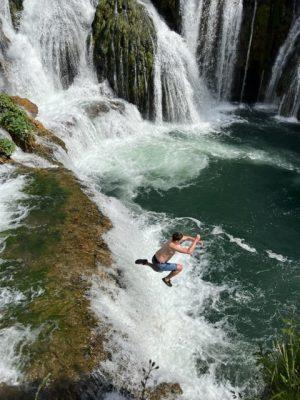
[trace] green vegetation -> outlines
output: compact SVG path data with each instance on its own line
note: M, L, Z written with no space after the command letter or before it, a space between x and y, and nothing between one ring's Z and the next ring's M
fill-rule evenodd
M6 138L0 138L0 157L3 156L9 159L15 149L15 144L10 140Z
M28 382L42 383L43 378L51 374L50 385L54 385L62 380L73 382L92 371L100 360L107 356L103 348L103 341L96 330L97 323L90 309L90 304L86 294L89 289L89 276L97 273L96 264L109 265L110 261L109 252L101 236L110 226L106 218L100 214L97 208L82 191L79 184L71 173L61 168L55 168L48 170L30 170L25 191L29 196L23 203L30 210L22 225L12 231L6 231L2 235L7 238L5 249L1 255L4 261L0 266L0 285L9 286L25 294L26 299L16 304L8 305L1 320L0 327L5 328L15 324L29 326L38 333L37 340L22 347L24 373ZM106 274L102 271L103 279Z
M286 326L283 330L283 339L275 342L273 351L262 354L260 360L264 368L263 368L266 384L266 392L263 399L270 400L300 400L300 325L286 320Z
M99 80L103 80L107 79L118 96L127 100L136 105L145 117L149 118L153 118L154 80L154 58L156 38L155 31L152 21L147 14L143 7L135 0L124 0L112 1L104 0L99 2L96 12L93 24L94 52L94 60Z
M21 147L25 151L31 150L34 146L34 137L33 133L37 130L27 115L25 111L22 110L16 105L14 103L8 95L1 93L0 96L0 126L8 132L11 136L15 143Z

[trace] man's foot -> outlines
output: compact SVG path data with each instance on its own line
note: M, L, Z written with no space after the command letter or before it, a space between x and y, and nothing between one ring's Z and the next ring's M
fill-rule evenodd
M135 264L143 265L147 265L148 264L148 260L146 259L137 259L135 262Z
M162 278L162 280L167 286L172 287L172 283L171 283L170 279L164 278Z

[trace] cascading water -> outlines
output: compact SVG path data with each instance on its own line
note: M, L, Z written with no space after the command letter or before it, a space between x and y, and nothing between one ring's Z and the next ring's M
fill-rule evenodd
M207 3L202 0L189 0L187 1L182 1L181 6L183 14L183 34L192 51L198 55L198 59L200 71L200 75L207 83L209 87L216 95L219 100L226 100L230 99L234 70L236 59L236 54L241 24L243 8L243 0L224 0L220 2L219 0L211 0Z
M299 48L300 28L300 16L294 22L284 43L280 49L273 67L270 81L266 92L265 101L268 103L280 103L279 113L286 116L297 117L299 109L298 105L299 93L299 63L293 59L295 53L299 52L297 45ZM289 88L285 91L279 88L281 80L286 75L289 82ZM279 90L282 93L278 93Z
M185 260L186 270L184 278L177 283L179 291L167 292L158 277L150 270L140 270L131 262L142 255L150 258L168 231L180 229L197 230L203 226L200 221L186 216L173 218L164 213L147 212L134 202L139 189L163 191L187 186L206 169L211 160L240 160L278 166L290 171L294 166L260 150L227 144L217 141L211 123L201 123L200 116L210 98L199 76L195 58L197 38L196 32L200 19L192 20L188 31L189 20L194 12L184 13L186 42L169 29L149 1L142 1L153 21L157 35L156 76L155 85L156 92L155 105L158 125L143 120L134 106L115 98L105 83L99 84L88 61L87 41L96 0L47 1L25 0L19 33L6 29L11 43L7 60L10 91L30 98L38 103L40 120L67 143L68 153L57 151L57 157L80 177L94 194L94 199L113 223L113 229L105 236L115 261L111 272L123 284L118 287L110 282L94 280L92 291L92 307L101 322L104 316L112 328L107 334L107 347L113 358L101 364L100 371L108 373L114 387L136 388L141 380L140 367L151 357L161 366L156 375L158 382L171 381L181 383L185 400L230 400L237 397L246 379L231 381L222 370L247 354L251 364L250 350L242 342L228 337L226 321L221 319L214 323L203 315L207 307L217 312L221 295L238 297L238 290L230 288L230 284L216 284L204 279L203 275L213 256L209 246L215 244L213 238L204 255L198 252L190 261ZM220 44L218 69L230 83L241 10L241 2L224 2L222 29L223 39ZM227 234L230 241L251 254L256 253L255 249L234 236ZM65 79L65 60L72 65L73 79ZM219 91L221 99L231 87L219 83ZM92 107L105 104L107 112L91 112ZM212 62L212 44L207 36L208 61ZM220 125L220 115L215 113L214 126ZM215 41L214 24L205 32L211 32ZM215 235L216 229L210 226L206 232ZM201 3L194 2L195 10L201 11ZM174 124L162 124L164 117ZM217 2L211 2L211 14ZM76 41L71 38L75 30ZM3 339L2 348L7 345Z
M172 122L180 122L184 123L189 122L195 123L200 122L200 112L206 110L204 105L212 100L204 84L199 77L195 56L189 49L181 36L169 29L167 25L161 18L152 4L148 1L139 2L144 5L152 19L157 33L157 49L155 65L155 106L156 120L159 122L165 119ZM169 43L173 43L172 47Z
M82 62L86 62L86 58L84 53L86 49L87 31L90 28L94 14L94 10L89 1L84 2L76 0L65 2L58 0L54 0L50 2L46 0L38 0L28 2L28 7L25 3L21 27L21 32L28 37L32 45L39 53L38 55L43 65L46 74L51 76L51 79L57 89L61 86L68 87L77 75Z
M245 67L243 80L242 84L242 88L240 98L240 102L242 102L244 98L244 95L246 83L248 72L250 57L251 50L253 37L255 20L256 19L257 5L257 0L255 0L252 19L251 24L250 36L249 40L247 53Z

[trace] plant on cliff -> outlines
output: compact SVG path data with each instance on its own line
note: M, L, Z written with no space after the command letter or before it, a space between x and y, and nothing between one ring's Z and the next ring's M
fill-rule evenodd
M274 351L262 354L260 360L263 366L264 375L267 386L265 399L272 400L300 400L300 324L290 321L286 321L286 326L283 330L284 336L282 340L277 340L274 344Z
M33 134L36 130L35 127L30 120L25 112L15 105L11 99L8 95L2 93L0 96L0 126L4 129L9 133L16 144L20 146L24 150L29 150L33 148L34 142L34 138Z
M1 138L0 141L0 157L3 156L9 159L15 149L15 144L10 140L6 138Z
M150 359L148 365L148 369L143 368L143 380L142 378L141 383L142 389L141 396L140 400L146 400L147 396L146 394L147 390L147 384L150 378L153 371L159 369L159 366L155 364L155 362Z

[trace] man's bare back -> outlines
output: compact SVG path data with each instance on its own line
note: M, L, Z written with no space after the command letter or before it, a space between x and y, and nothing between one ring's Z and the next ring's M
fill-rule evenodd
M171 240L167 241L155 254L152 259L152 264L145 259L140 259L135 261L136 264L148 265L156 272L170 271L169 275L162 279L164 283L168 286L172 286L171 278L177 275L182 271L183 267L181 264L170 263L168 262L175 253L177 252L185 254L192 254L199 242L203 248L203 243L201 240L200 235L195 236L197 237L185 236L180 233L174 233ZM180 244L186 241L191 241L192 243L188 248L180 246L182 245Z

